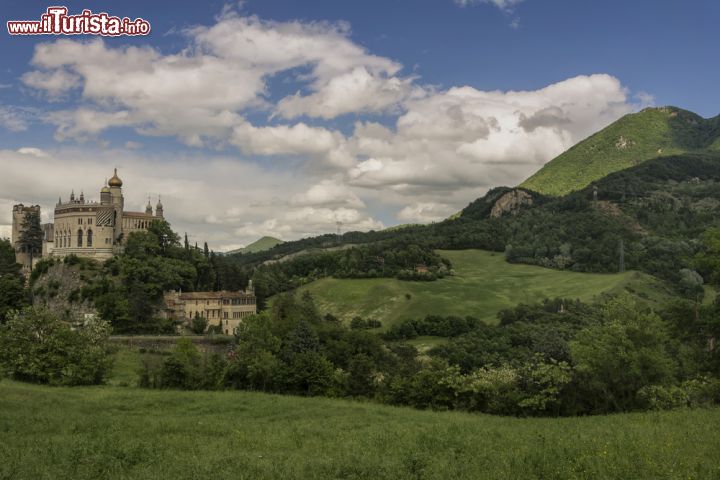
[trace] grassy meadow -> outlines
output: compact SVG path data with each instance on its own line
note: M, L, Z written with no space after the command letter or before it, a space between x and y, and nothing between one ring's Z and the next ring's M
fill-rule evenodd
M715 459L720 448L720 409L678 411L560 419L520 419L462 413L420 411L342 400L291 397L241 392L186 392L147 390L125 387L52 388L6 381L0 381L0 479L116 479L133 478L174 479L207 478L257 479L284 478L349 479L506 479L510 478L599 479L700 479L720 477L720 465Z
M356 316L381 320L384 328L403 319L424 317L429 314L466 316L471 315L489 323L495 323L498 311L522 303L531 303L554 297L561 297L591 301L604 292L614 292L629 288L641 298L652 302L658 286L647 289L649 282L657 282L649 276L636 272L627 272L620 274L595 274L561 271L523 264L507 264L503 254L478 250L441 250L440 254L452 261L456 275L432 282L403 281L395 279L346 279L324 278L303 286L300 290L312 293L322 313L332 313L347 322Z

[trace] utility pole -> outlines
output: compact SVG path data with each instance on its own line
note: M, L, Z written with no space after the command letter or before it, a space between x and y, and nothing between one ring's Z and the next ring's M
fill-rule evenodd
M621 273L625 272L625 263L624 246L624 242L621 238L619 245L619 272Z

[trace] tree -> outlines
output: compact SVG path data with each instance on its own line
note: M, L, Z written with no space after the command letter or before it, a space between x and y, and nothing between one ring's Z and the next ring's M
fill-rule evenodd
M108 348L109 324L103 320L93 319L75 323L75 328L66 322L61 321L55 312L43 308L29 307L10 316L5 325L0 326L0 367L12 378L18 380L55 385L88 385L102 383L112 364Z
M580 400L589 413L602 413L614 411L626 411L638 407L637 393L643 387L649 385L664 385L673 381L677 363L669 355L666 348L669 340L665 323L655 313L643 313L628 295L609 301L605 309L603 323L583 330L569 343L577 374L577 384L581 392Z
M0 276L10 275L17 276L21 276L21 265L16 262L16 258L15 251L10 241L6 239L0 239Z
M190 328L192 332L198 335L202 335L208 327L208 320L204 316L196 315L191 321Z
M702 245L702 249L694 258L694 264L697 269L706 279L710 283L715 285L720 284L720 229L716 228L710 228L701 236Z
M8 314L13 311L21 308L26 304L27 296L22 279L13 275L4 275L0 277L0 325L4 322Z
M30 265L32 270L32 262L35 255L41 254L44 235L40 222L40 217L39 212L32 210L25 213L21 226L21 230L19 240L19 244L22 250L30 256Z
M21 274L21 265L15 262L15 252L10 242L5 239L0 239L0 324L3 323L8 313L13 310L20 309L26 303L27 297L24 285L24 280Z

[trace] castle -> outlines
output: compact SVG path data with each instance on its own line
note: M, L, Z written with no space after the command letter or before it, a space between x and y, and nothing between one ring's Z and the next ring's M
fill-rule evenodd
M42 257L52 256L63 257L71 254L103 261L108 259L120 252L125 241L131 232L147 230L154 220L164 219L163 204L158 200L154 214L149 199L145 212L135 212L125 211L122 189L123 183L115 170L113 176L100 191L100 202L85 200L83 192L77 199L73 191L67 203L59 199L55 207L53 222L41 226L43 231L43 242L41 255L31 255L20 244L24 218L29 213L40 215L40 205L26 206L22 204L13 206L12 243L16 252L16 261L23 266L24 271L29 272L31 268L31 263Z

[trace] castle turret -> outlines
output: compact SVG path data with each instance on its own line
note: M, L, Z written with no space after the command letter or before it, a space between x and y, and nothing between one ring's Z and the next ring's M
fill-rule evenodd
M156 217L160 218L164 218L164 211L160 196L159 198L158 196L158 202L156 206Z
M100 193L101 203L103 205L107 205L111 204L111 191L109 187L107 185L107 181L106 179L105 186L101 189Z
M111 197L111 203L114 207L114 215L115 239L116 243L120 238L123 232L123 222L124 200L122 193L122 187L123 183L117 174L117 168L115 168L113 177L108 181Z

